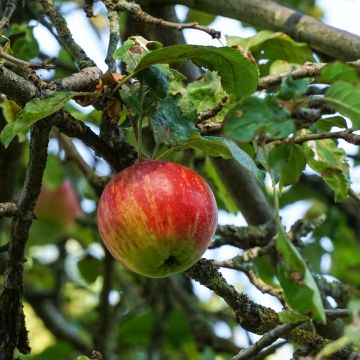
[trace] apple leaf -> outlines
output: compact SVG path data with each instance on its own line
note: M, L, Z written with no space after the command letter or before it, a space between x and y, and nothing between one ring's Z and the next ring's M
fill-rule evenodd
M303 144L304 152L307 160L307 164L315 171L319 173L323 179L335 192L335 201L342 201L347 197L350 185L349 166L345 159L346 158L346 154L344 150L337 147L335 142L331 139L323 139L325 140L310 141Z
M270 150L269 155L269 165L271 168L279 173L280 181L280 186L285 186L297 183L303 170L304 170L306 163L305 155L301 146L293 143L287 144L282 144Z
M209 46L187 45L175 45L152 51L143 57L134 71L134 74L139 72L149 66L156 64L166 64L191 60L198 66L204 67L213 71L217 71L221 78L223 89L230 95L236 99L240 99L250 95L256 90L258 79L258 74L256 66L252 64L249 60L234 49L227 47L220 48Z
M307 320L307 317L303 314L300 313L296 311L290 310L284 310L278 313L280 321L283 323L294 323L303 322Z
M314 319L325 322L326 318L319 290L313 277L305 262L296 248L289 240L283 228L279 226L276 242L276 246L279 257L277 265L277 276L284 292L286 302L295 310L306 315L310 314L313 315Z
M270 67L275 60L282 60L292 64L303 64L308 61L312 62L314 60L311 49L308 44L297 42L287 35L280 32L273 32L264 30L258 32L253 36L248 38L232 37L226 37L227 43L230 46L241 46L246 52L250 51L254 58L255 58L259 65L261 76L268 75ZM262 62L261 60L266 60L266 62Z
M223 208L231 213L236 214L239 212L238 207L236 203L226 187L223 182L212 162L210 158L206 158L205 167L205 171L207 176L211 181L215 190L214 192L219 208Z
M360 88L353 85L347 82L339 81L335 83L326 91L325 96L326 101L333 105L338 112L345 116L349 117L352 122L353 127L354 131L360 129Z
M311 82L310 79L305 78L303 79L293 79L291 75L287 75L283 80L281 84L280 89L278 96L280 99L287 100L294 100L298 98L299 98L305 94Z
M346 120L344 117L337 115L338 116L334 116L323 118L318 119L313 126L317 129L324 132L329 132L332 128L333 127L344 128L348 128Z
M195 125L196 119L196 113L191 114L182 112L181 108L177 105L176 98L171 96L169 96L161 100L158 108L151 118L151 123L153 130L156 143L164 143L168 145L175 145L187 142L195 132L199 132Z
M360 77L358 72L351 66L343 63L339 61L334 62L326 65L321 71L319 81L331 84L337 81L343 81L355 84L360 82Z
M77 266L80 273L82 277L86 282L90 284L96 281L96 280L101 274L102 264L100 260L90 255L87 255L79 261L77 262Z
M276 97L270 96L263 98L253 96L244 99L235 104L226 115L224 119L224 134L228 137L240 142L251 142L255 136L259 134L270 136L275 139L285 137L294 131L294 124L289 113L285 108L281 107Z
M124 42L122 46L113 53L113 58L124 61L126 65L126 71L130 73L134 71L143 57L151 51L162 47L162 44L156 41L149 41L141 36L131 36Z
M65 176L64 169L59 158L53 154L49 154L47 160L46 167L44 173L43 180L49 189L53 189L54 190L58 188L64 181Z
M31 127L34 124L38 121L56 112L65 106L68 101L76 96L85 95L89 93L84 93L69 91L64 92L57 92L50 95L44 99L34 99L28 102L24 108L17 114L15 121L11 122L4 127L0 135L1 142L2 142L6 148L17 134L28 132Z
M183 144L185 148L188 147L202 151L206 155L217 157L222 157L226 159L230 159L232 158L249 171L256 179L260 184L263 183L265 175L263 171L259 170L256 165L252 158L243 150L239 147L232 141L221 137L207 136L201 137L199 133L195 133L192 137L187 143Z

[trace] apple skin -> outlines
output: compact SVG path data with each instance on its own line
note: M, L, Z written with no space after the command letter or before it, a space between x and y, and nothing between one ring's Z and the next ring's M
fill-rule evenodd
M43 184L41 190L35 209L35 214L38 219L56 226L62 229L70 229L75 223L76 219L83 215L75 189L70 180L65 180L59 188L55 189L51 189Z
M156 160L142 162L127 168L116 175L106 186L99 201L97 217L99 231L105 245L115 259L131 270L142 275L155 278L168 276L173 273L184 271L193 265L204 253L216 229L218 212L214 196L209 186L197 173L178 164Z

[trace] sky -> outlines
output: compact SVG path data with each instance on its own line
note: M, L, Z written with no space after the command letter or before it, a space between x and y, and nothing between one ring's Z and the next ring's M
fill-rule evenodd
M88 26L87 20L82 10L73 10L70 3L67 9L67 21L74 38L104 72L108 68L104 62L108 35L105 33L101 35L102 42L89 40L89 34L97 36L93 30ZM318 0L318 5L325 10L324 22L328 24L360 35L360 23L359 19L360 7L360 0ZM228 35L247 37L253 35L254 31L249 28L243 28L238 21L221 17L217 17L210 27L221 31L223 36ZM54 57L58 54L59 48L52 36L43 26L34 23L34 32L39 41L41 50ZM307 201L302 201L282 209L281 215L286 228L303 216L311 204ZM218 40L214 40L207 34L203 32L189 29L184 31L187 42L193 44L223 46ZM282 310L280 304L270 296L262 294L251 285L247 290L250 297L256 301L260 299L263 305L271 307L278 311ZM241 214L234 215L219 211L219 224L232 224L242 226L247 224ZM248 281L246 276L238 272L224 269L223 273L229 282L237 286L248 286ZM235 255L233 248L227 246L219 250L207 251L204 257L222 259L227 259ZM204 300L209 299L213 293L200 285L194 284L197 295ZM360 169L355 169L351 174L354 190L360 192ZM216 325L215 330L219 336L230 336L229 326L221 322ZM240 328L235 337L238 345L247 346L247 339ZM177 6L177 12L181 21L185 18L186 10L185 6ZM289 349L285 348L278 354L279 358L289 358ZM347 152L353 153L357 150L355 146L343 144ZM331 250L331 241L323 238L322 246ZM96 2L95 14L102 9L102 3ZM324 268L329 266L329 259L324 258ZM257 340L258 336L252 336L253 340ZM223 37L222 43L227 44ZM84 157L88 155L83 152Z

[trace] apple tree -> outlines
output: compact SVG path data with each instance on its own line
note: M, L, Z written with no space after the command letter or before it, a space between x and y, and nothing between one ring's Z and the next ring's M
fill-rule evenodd
M0 360L25 359L150 359L239 359L285 358L302 359L360 359L360 202L358 173L360 134L360 36L327 25L322 19L326 11L313 0L242 0L212 1L172 0L34 1L0 0ZM155 172L156 188L147 189L147 171L122 179L120 187L101 198L102 214L97 217L97 206L105 187L117 173L153 163L191 172L203 189L212 189L206 203L197 200L200 186L174 177L176 172ZM178 234L195 222L186 234L207 233L200 254L196 241L187 243L181 236L165 233L173 248L163 264L183 270L169 276L148 266L165 249L151 228L166 228L169 222L176 223ZM102 241L96 219L106 224L99 229L113 254L132 246L131 256L122 253L117 263ZM238 21L239 33L227 35L226 17ZM161 189L172 185L180 193L164 199ZM192 37L201 33L210 45L193 45ZM143 277L131 271L130 260L141 266ZM147 222L137 222L143 215L138 199L147 207ZM139 251L152 234L152 251ZM214 198L222 219L215 225ZM245 226L233 225L230 219L243 217ZM241 26L253 35L244 37ZM120 234L126 234L126 244Z

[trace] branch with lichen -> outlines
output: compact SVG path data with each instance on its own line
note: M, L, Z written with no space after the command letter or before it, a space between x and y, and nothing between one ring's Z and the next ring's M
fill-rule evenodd
M116 70L116 62L112 55L116 49L118 44L120 40L120 35L119 16L117 11L110 9L108 10L109 28L110 33L109 36L109 40L106 58L105 57L105 62L108 66L110 71L114 73Z
M9 243L8 254L8 258L2 292L0 296L0 307L1 311L0 322L0 359L12 359L14 350L18 349L21 353L26 354L30 352L22 305L23 284L24 258L26 244L28 239L29 230L33 219L33 211L41 188L42 178L46 163L47 155L47 149L49 134L53 120L48 118L35 124L31 132L29 164L27 170L24 185L17 206L17 214L12 223L11 239Z
M89 58L86 54L84 50L75 42L68 27L65 19L57 10L53 1L54 0L40 0L46 14L48 15L57 31L59 38L66 49L71 55L74 59L78 65L80 69L88 67L95 66L94 61Z
M105 2L109 9L113 9L119 11L127 11L136 21L146 23L154 26L161 27L178 30L179 31L186 29L194 29L199 30L205 32L210 35L214 39L220 39L221 35L221 32L204 26L199 25L197 22L185 23L176 23L157 18L145 12L141 8L138 4L134 2L130 2L123 0L107 0Z
M17 206L15 203L11 202L3 202L5 203L0 203L0 217L8 217L15 216L17 212Z
M202 259L185 273L191 278L213 291L225 301L234 311L237 322L246 330L262 335L272 330L280 324L280 320L278 314L272 309L255 303L248 298L245 294L237 292L234 287L228 284L212 260ZM283 337L287 340L298 344L316 349L322 348L328 341L312 331L305 328L296 328L288 332ZM341 355L345 356L349 353L349 349L343 349Z

